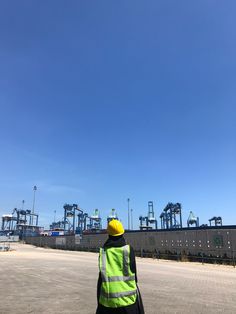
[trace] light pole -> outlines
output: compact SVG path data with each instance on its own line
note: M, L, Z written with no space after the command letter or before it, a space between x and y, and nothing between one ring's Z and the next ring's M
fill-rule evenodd
M130 210L129 205L130 199L129 198L127 199L128 205L128 230L130 230Z
M56 210L54 210L54 224L56 221Z
M33 189L33 203L32 214L34 215L35 200L35 194L37 190L37 186L34 186ZM32 216L32 226L34 222L34 216Z
M133 214L133 209L131 208L130 212L131 210L131 230L133 230L133 216L132 212Z

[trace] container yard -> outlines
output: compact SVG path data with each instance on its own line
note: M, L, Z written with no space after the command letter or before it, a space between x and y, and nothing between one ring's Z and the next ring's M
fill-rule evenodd
M216 262L228 264L235 266L236 250L236 225L228 225L224 226L222 222L222 217L216 216L209 219L209 224L205 224L199 225L199 217L196 217L191 210L186 223L187 227L183 227L182 211L182 207L180 203L168 203L161 213L158 220L155 215L153 202L148 200L147 207L147 216L139 216L139 230L132 230L131 227L126 230L126 239L133 247L137 256L148 257L205 262ZM65 204L63 207L63 219L59 221L55 221L50 224L50 229L46 230L38 225L39 215L28 210L16 209L10 214L2 216L2 236L16 235L27 243L43 247L60 248L60 249L98 252L99 248L106 239L106 230L102 228L103 223L98 209L95 209L91 215L80 208L78 204ZM105 226L111 219L119 219L117 211L112 209L106 219ZM157 227L159 222L160 228Z

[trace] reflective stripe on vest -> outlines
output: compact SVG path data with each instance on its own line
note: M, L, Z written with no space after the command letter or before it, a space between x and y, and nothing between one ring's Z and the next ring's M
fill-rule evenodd
M105 276L102 275L102 281L107 282L123 281L125 282L128 281L135 280L135 276L113 276L109 277Z
M102 280L102 285L100 294L99 303L107 307L120 307L130 305L135 303L137 294L136 288L135 275L130 268L130 257L129 259L130 245L126 245L122 247L112 248L105 249L101 248L100 251L99 263Z
M107 293L103 291L101 291L101 295L105 296L103 297L112 298L117 298L127 296L135 295L137 293L136 289L132 291L123 292L115 293Z

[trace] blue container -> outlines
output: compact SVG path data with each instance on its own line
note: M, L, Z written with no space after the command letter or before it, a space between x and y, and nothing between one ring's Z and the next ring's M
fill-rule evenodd
M59 236L60 235L59 231L52 231L51 236Z

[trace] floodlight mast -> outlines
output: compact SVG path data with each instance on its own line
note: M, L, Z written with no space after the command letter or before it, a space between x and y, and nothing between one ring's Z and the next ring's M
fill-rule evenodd
M37 186L34 186L33 189L33 203L32 214L34 215L35 201L35 194L37 190ZM34 216L32 216L32 226L34 223Z
M129 198L127 199L128 205L128 230L130 230L130 210L129 205L130 199Z

